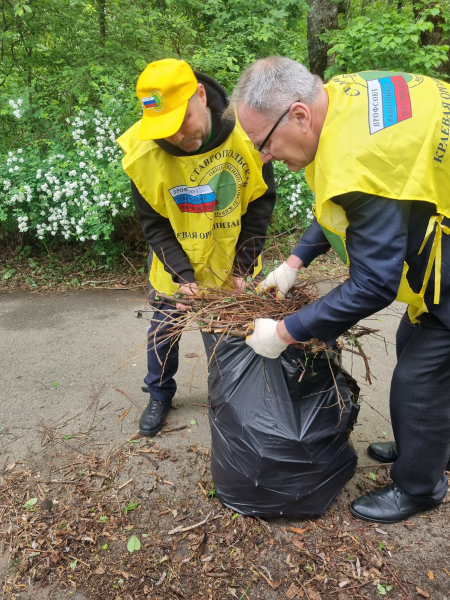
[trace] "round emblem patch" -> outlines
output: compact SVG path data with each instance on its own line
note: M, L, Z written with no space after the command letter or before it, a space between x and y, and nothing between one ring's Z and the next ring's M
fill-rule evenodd
M214 196L215 203L214 214L215 218L222 218L230 214L240 205L241 199L241 190L242 178L237 168L229 162L222 162L211 168L201 179L200 184L209 188ZM219 161L220 155L217 158Z
M149 96L141 99L142 104L145 109L150 109L156 112L158 112L162 110L164 106L164 102L163 98L159 92L153 90Z
M216 174L208 183L216 194L217 202L216 211L221 211L227 208L235 198L236 194L236 182L233 176L226 170Z

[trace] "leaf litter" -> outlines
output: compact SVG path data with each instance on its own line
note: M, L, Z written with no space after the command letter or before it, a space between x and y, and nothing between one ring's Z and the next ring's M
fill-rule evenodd
M431 560L421 555L421 572L410 544L402 544L402 537L414 535L419 542L430 525L430 519L438 519L444 531L450 503L444 504L441 510L427 513L428 519L415 518L413 534L402 523L384 528L354 520L348 509L348 489L344 490L324 516L316 519L281 519L268 522L263 519L246 517L224 507L208 494L213 485L209 470L210 451L193 443L177 452L161 447L162 441L144 439L138 447L127 441L101 455L95 445L84 439L75 459L66 442L49 442L65 469L57 466L55 460L47 468L59 473L74 464L78 465L54 484L41 463L31 468L24 464L0 473L0 552L9 562L1 580L3 597L19 597L30 585L47 589L51 586L70 591L79 590L92 600L128 600L147 595L149 600L251 598L303 598L307 600L337 600L414 597L443 599L450 580L445 550ZM159 464L174 460L192 477L170 481L156 474L152 463L145 460L150 452ZM389 482L386 468L380 465L375 483L357 472L352 482L352 497ZM131 467L142 460L145 477L128 477ZM181 494L182 479L187 480L187 490Z

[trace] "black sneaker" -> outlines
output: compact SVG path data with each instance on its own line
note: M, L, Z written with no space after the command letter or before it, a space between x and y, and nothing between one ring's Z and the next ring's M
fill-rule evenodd
M154 399L150 395L150 400L147 406L141 416L139 424L140 435L153 437L162 429L165 418L171 407L171 402L161 402Z

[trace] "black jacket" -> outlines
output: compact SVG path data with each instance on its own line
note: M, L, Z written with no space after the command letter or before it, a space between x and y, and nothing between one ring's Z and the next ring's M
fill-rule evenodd
M404 261L409 264L408 283L414 292L420 292L435 234L431 235L422 253L418 254L431 216L436 212L432 203L413 201L398 201L359 192L353 192L332 199L344 209L349 223L346 234L346 242L350 263L350 278L323 297L290 316L284 321L289 332L296 340L305 341L313 337L331 345L343 332L360 320L386 308L396 298L402 274ZM442 234L442 260L440 304L434 304L434 267L425 294L425 300L428 311L450 329L450 236ZM329 249L330 245L317 221L313 221L293 253L303 260L305 267L316 257ZM443 225L450 225L450 219L443 219Z
M194 271L186 254L174 233L169 220L155 211L139 192L133 182L131 182L132 196L143 232L148 243L164 266L165 270L170 273L174 283L195 282ZM276 200L275 181L271 163L264 165L262 172L264 180L268 188L261 197L249 203L246 214L241 217L241 231L237 242L234 269L236 275L250 272L263 248L268 226ZM221 116L227 104L227 93L215 80L204 74L195 72L198 81L204 85L207 97L207 104L211 111L212 123L212 136L206 146L201 148L202 153L212 150L220 146L231 134L235 125L234 121L222 120ZM163 150L174 156L191 156L197 153L188 153L164 140L154 140Z

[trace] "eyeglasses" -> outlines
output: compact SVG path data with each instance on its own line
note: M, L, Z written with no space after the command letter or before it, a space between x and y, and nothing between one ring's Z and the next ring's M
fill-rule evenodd
M292 104L291 104L288 109L284 112L276 122L262 143L258 147L255 143L254 145L254 149L258 152L267 155L270 153L265 150L264 151L264 147L268 142L273 133L278 126L282 120L289 112L292 106ZM297 100L296 102L301 102L301 100Z

